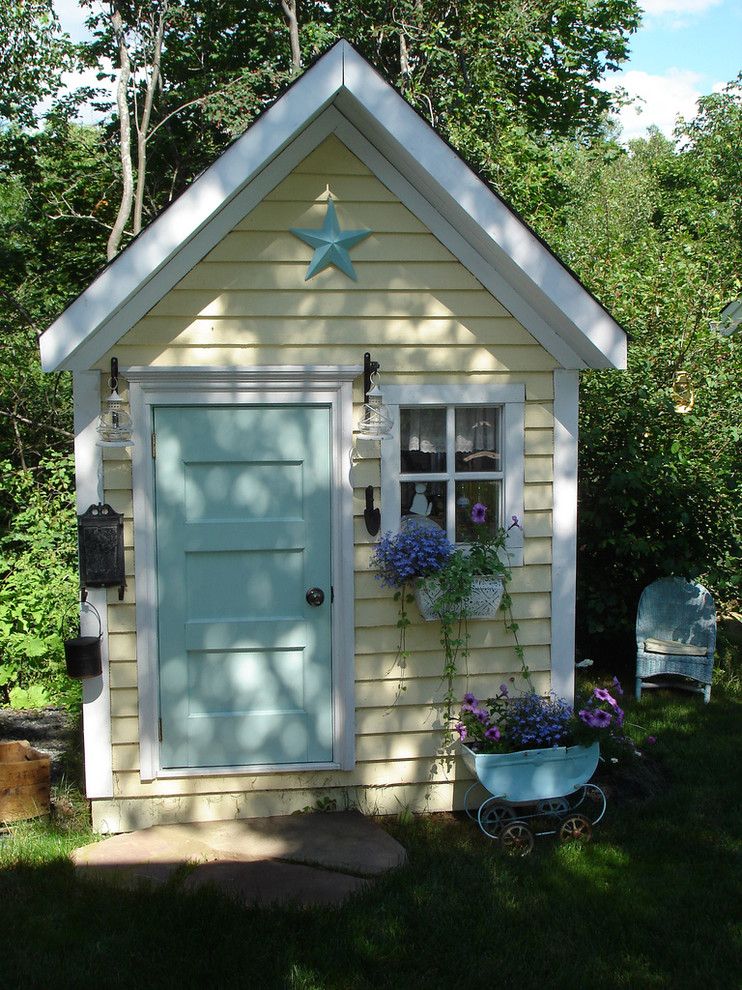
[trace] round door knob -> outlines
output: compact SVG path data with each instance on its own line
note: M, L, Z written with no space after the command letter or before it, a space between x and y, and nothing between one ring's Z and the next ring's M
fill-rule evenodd
M309 589L306 593L306 600L311 607L318 607L322 605L325 599L325 595L322 589L316 587Z

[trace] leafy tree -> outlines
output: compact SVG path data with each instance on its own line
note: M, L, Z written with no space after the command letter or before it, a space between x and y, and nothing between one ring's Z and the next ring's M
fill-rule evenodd
M0 64L2 68L0 75L0 124L3 120L28 127L35 123L36 106L42 98L56 93L63 70L72 66L73 48L67 36L63 34L53 8L52 0L6 0L0 6Z
M700 116L680 130L674 143L655 133L623 150L610 142L573 152L563 177L569 188L567 222L545 233L569 263L632 335L627 373L590 372L583 377L581 433L578 589L581 646L584 651L616 649L618 633L629 648L638 597L645 584L661 574L678 573L702 578L714 590L722 608L738 607L741 589L742 499L742 348L738 337L724 338L711 328L724 303L738 296L742 251L739 238L739 165L724 150L740 134L740 96L728 91L724 98L702 102ZM696 397L688 415L676 413L673 386L678 371L689 373Z

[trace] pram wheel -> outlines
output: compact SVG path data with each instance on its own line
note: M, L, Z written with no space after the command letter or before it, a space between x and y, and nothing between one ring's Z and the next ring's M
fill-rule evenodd
M503 825L511 821L516 817L513 808L503 803L496 797L492 797L483 802L479 809L477 820L482 831L491 838L498 838Z
M499 835L500 844L503 852L510 856L517 857L524 857L530 854L534 846L534 835L526 823L522 821L512 821L505 825Z
M592 826L589 820L582 814L573 813L564 820L559 831L559 840L564 843L579 842L590 842L592 835Z

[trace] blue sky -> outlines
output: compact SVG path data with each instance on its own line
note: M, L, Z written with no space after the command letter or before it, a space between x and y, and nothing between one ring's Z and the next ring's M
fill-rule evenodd
M636 107L624 109L620 116L624 138L644 136L649 125L654 124L670 137L677 113L692 118L697 98L717 90L735 78L742 67L742 3L738 0L643 0L645 13L642 25L632 39L630 60L620 73L612 74L607 83L609 89L621 85L633 96L643 98L641 114Z
M640 114L635 107L623 109L619 118L625 139L645 135L648 126L655 125L670 137L678 113L690 118L694 115L695 101L701 96L719 89L734 78L742 68L742 0L643 0L644 22L632 39L630 60L621 72L610 75L604 84L609 90L621 85L633 97L642 98ZM84 36L84 20L87 12L80 9L77 0L54 0L63 27L77 40ZM83 81L93 85L96 80L92 77Z

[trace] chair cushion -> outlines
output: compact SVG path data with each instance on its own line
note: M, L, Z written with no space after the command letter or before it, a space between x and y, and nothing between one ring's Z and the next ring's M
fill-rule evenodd
M645 640L645 652L667 655L706 656L708 652L706 647L690 644L667 640L655 639L649 639Z

